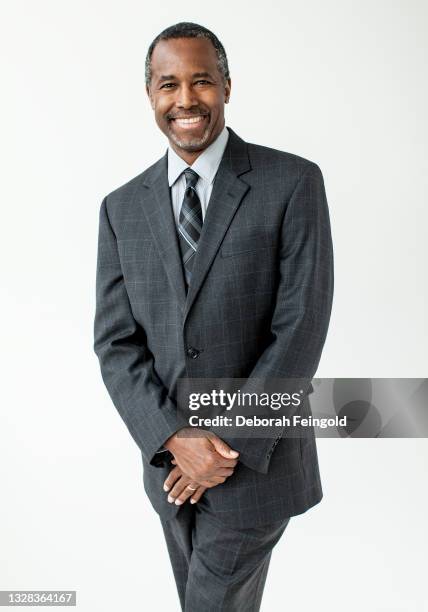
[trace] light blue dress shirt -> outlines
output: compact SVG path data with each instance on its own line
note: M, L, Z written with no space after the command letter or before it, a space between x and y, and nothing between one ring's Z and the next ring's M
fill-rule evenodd
M200 177L196 185L196 191L200 199L202 211L202 218L204 219L213 187L213 182L222 158L229 137L229 133L225 125L217 138L198 156L194 163L190 167L169 145L168 150L168 182L171 189L171 196L174 218L178 227L180 210L182 205L186 185L186 181L183 172L186 168L190 168L196 172Z

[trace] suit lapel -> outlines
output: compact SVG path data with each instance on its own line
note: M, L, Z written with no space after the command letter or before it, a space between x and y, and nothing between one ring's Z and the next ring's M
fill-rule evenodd
M190 284L185 307L185 317L187 316L202 285L225 234L243 198L249 189L249 185L238 177L251 169L249 161L246 143L229 128L229 139L215 179L196 254L192 271L192 279Z
M186 289L176 228L167 176L167 153L151 169L143 178L140 189L138 191L142 207L152 234L155 244L171 285L175 291L179 305L183 310L186 299Z
M229 128L229 139L215 179L200 238L192 272L192 278L186 298L185 282L181 257L167 176L167 153L143 175L141 182L137 189L137 194L165 270L186 318L202 285L225 234L242 200L250 186L238 177L251 169L246 143Z

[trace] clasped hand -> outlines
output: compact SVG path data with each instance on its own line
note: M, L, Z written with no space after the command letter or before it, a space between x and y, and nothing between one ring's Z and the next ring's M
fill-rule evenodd
M226 479L232 475L238 460L239 453L231 448L220 438L211 432L192 428L184 428L169 438L164 445L175 457L172 462L175 466L164 483L164 490L169 492L168 501L180 505L190 497L190 503L197 503L206 489L224 483Z

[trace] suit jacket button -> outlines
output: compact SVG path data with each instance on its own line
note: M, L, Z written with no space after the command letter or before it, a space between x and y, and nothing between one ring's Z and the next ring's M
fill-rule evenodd
M187 350L187 356L193 359L195 359L200 355L200 351L196 349L193 347L189 347Z

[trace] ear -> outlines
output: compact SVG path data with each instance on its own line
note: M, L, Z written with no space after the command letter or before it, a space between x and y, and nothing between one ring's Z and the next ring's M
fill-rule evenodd
M154 110L154 102L150 86L147 86L146 84L146 91L147 95L149 98L150 103L153 110Z
M225 87L225 101L226 105L229 101L231 92L231 80L230 78L226 80Z

